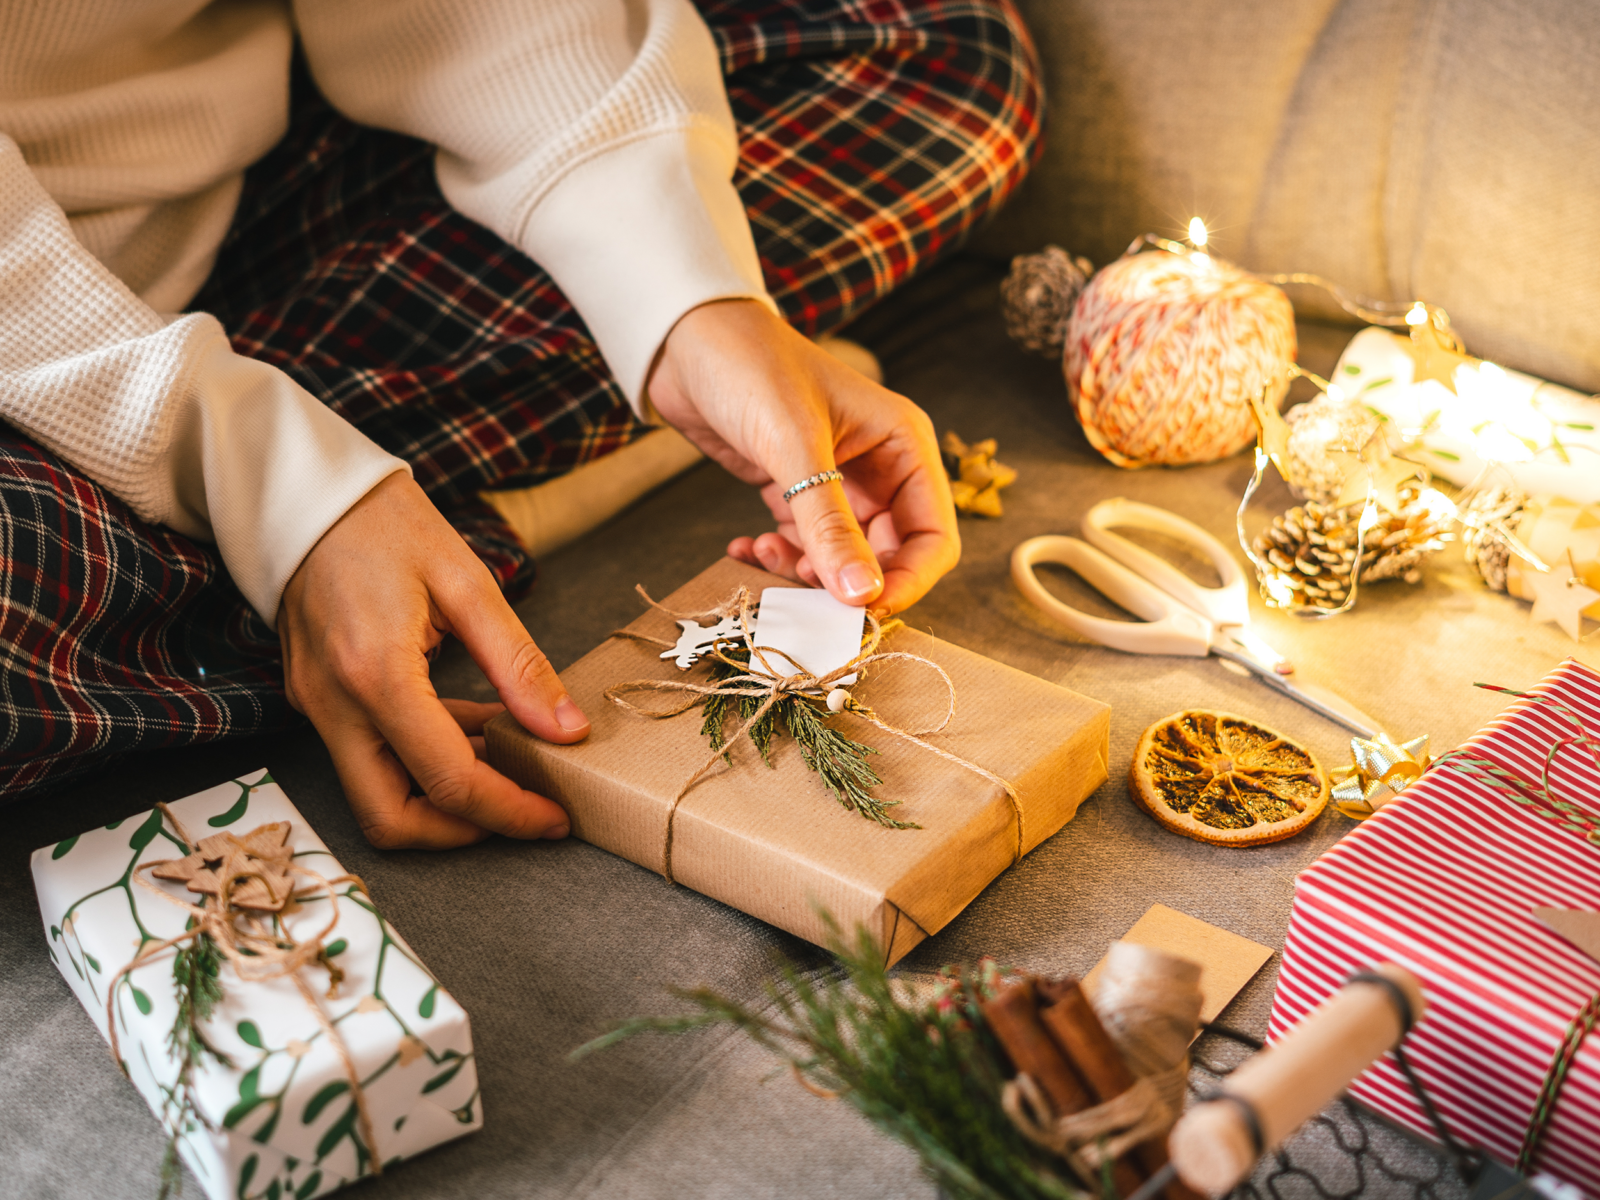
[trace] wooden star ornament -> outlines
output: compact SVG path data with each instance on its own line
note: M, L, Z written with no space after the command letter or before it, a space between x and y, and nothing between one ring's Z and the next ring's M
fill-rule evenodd
M271 913L281 912L295 890L289 869L293 854L287 843L291 827L287 821L262 825L241 838L227 831L200 840L188 856L164 862L150 869L153 877L185 884L190 892L216 899L221 895L225 879L229 884L229 901L232 908Z
M1587 586L1577 578L1570 562L1556 564L1547 572L1525 571L1522 578L1524 587L1534 593L1534 601L1530 616L1531 621L1556 623L1575 640L1581 640L1582 610L1600 598L1600 592Z

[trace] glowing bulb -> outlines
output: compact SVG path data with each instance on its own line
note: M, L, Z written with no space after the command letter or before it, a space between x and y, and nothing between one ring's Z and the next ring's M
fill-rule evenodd
M1406 323L1411 326L1420 326L1428 323L1428 314L1425 304L1421 301L1416 301L1413 306L1406 314Z
M1190 219L1188 227L1189 242L1197 248L1203 247L1207 244L1208 234L1206 227L1202 219L1197 216Z
M1458 508L1452 500L1437 489L1429 487L1422 490L1419 498L1421 503L1432 517L1437 520L1451 520L1457 518Z
M1369 499L1365 507L1359 523L1359 529L1364 534L1378 524L1378 511L1375 504Z
M1264 585L1269 605L1276 607L1292 607L1294 600L1294 589L1282 576L1272 576L1267 579Z
M1343 390L1338 384L1330 383L1326 390L1326 394L1329 400L1335 402L1341 401L1346 398Z

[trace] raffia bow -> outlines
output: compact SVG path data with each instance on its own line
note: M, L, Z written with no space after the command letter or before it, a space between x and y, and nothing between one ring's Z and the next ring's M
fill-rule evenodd
M757 699L760 703L723 748L715 749L679 790L668 809L664 833L661 874L673 883L672 856L675 814L693 786L786 696L827 693L852 677L865 678L867 667L887 661L906 660L932 668L946 687L947 709L938 724L919 730L902 729L884 721L870 708L850 698L845 707L878 728L976 774L1004 790L1015 816L1017 834L1013 862L1020 858L1024 841L1023 815L1016 789L1003 777L923 739L944 731L955 714L955 687L947 672L932 660L908 652L878 650L887 630L870 611L866 613L869 629L859 654L843 665L821 676L810 673L783 651L755 645L751 621L751 592L743 586L713 609L695 614L678 613L655 602L641 586L635 588L648 605L676 620L737 615L743 639L750 651L750 663L741 663L723 654L721 641L710 652L717 660L741 672L712 685L680 680L640 679L612 685L604 694L607 699L627 711L656 720L680 715L712 695ZM632 693L680 692L682 701L665 709L648 708L626 698ZM669 648L675 644L623 630L618 635ZM775 667L769 655L783 660L795 670L789 674ZM889 631L900 626L892 622Z
M340 919L335 885L351 882L365 894L366 886L358 876L347 874L330 879L296 862L287 843L288 823L266 824L241 837L225 832L196 842L167 804L156 805L190 852L185 858L141 862L132 875L139 884L189 913L189 927L180 935L142 945L136 956L113 975L107 994L107 1017L111 1054L123 1070L115 1008L117 985L133 970L148 963L156 955L202 937L208 937L245 983L290 978L336 1051L350 1085L361 1134L370 1153L370 1174L383 1173L364 1089L348 1045L300 972L319 962L329 973L328 999L335 996L344 974L327 957L324 944ZM324 926L310 937L295 939L270 918L291 903L321 896L329 899L330 917ZM200 905L190 904L157 886L145 874L185 883L208 901ZM311 881L311 888L297 892L290 880L297 876Z

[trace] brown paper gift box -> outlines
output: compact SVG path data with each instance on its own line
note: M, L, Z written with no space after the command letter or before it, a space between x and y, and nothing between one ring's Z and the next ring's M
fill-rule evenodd
M950 921L1018 855L1017 815L1002 789L978 775L847 714L836 719L846 734L879 750L870 762L884 780L874 794L903 802L891 812L922 829L888 830L844 809L803 761L786 732L774 739L770 770L746 737L733 747L733 765L713 768L687 793L673 818L673 874L677 882L820 945L828 935L819 910L830 913L847 933L864 924L886 948L891 963ZM574 836L652 869L661 871L668 815L675 795L709 755L698 707L675 717L654 720L622 709L603 698L611 685L644 678L705 680L704 664L684 673L649 644L613 637L562 673L562 682L592 721L591 736L572 747L543 743L504 713L486 726L489 763L520 783L563 804ZM1020 800L1022 853L1060 829L1107 776L1109 707L909 628L894 633L881 648L918 654L943 666L956 687L957 711L947 730L929 741L1012 782ZM945 690L932 669L902 660L876 664L854 693L889 723L902 728L926 727L945 711ZM660 602L670 610L698 613L717 605L742 583L757 597L763 588L793 584L726 558ZM648 610L628 630L671 641L679 631L667 616ZM637 696L641 703L667 706L672 693Z

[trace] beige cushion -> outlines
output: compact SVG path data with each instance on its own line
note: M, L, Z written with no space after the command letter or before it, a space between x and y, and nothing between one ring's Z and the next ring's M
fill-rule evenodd
M617 451L576 468L566 474L539 485L525 489L482 493L482 498L498 510L535 558L551 553L613 517L649 491L675 477L701 458L700 452L676 430L660 426Z
M1208 221L1215 251L1257 271L1314 271L1379 299L1424 297L1448 310L1472 351L1587 392L1600 389L1600 93L1592 61L1600 42L1600 6L1589 0L1285 0L1247 5L1221 0L1019 0L1041 50L1051 96L1046 155L1035 175L979 242L988 252L1012 255L1053 241L1104 264L1144 230L1181 237L1191 214ZM1310 316L1337 313L1321 296L1299 293L1296 304Z

